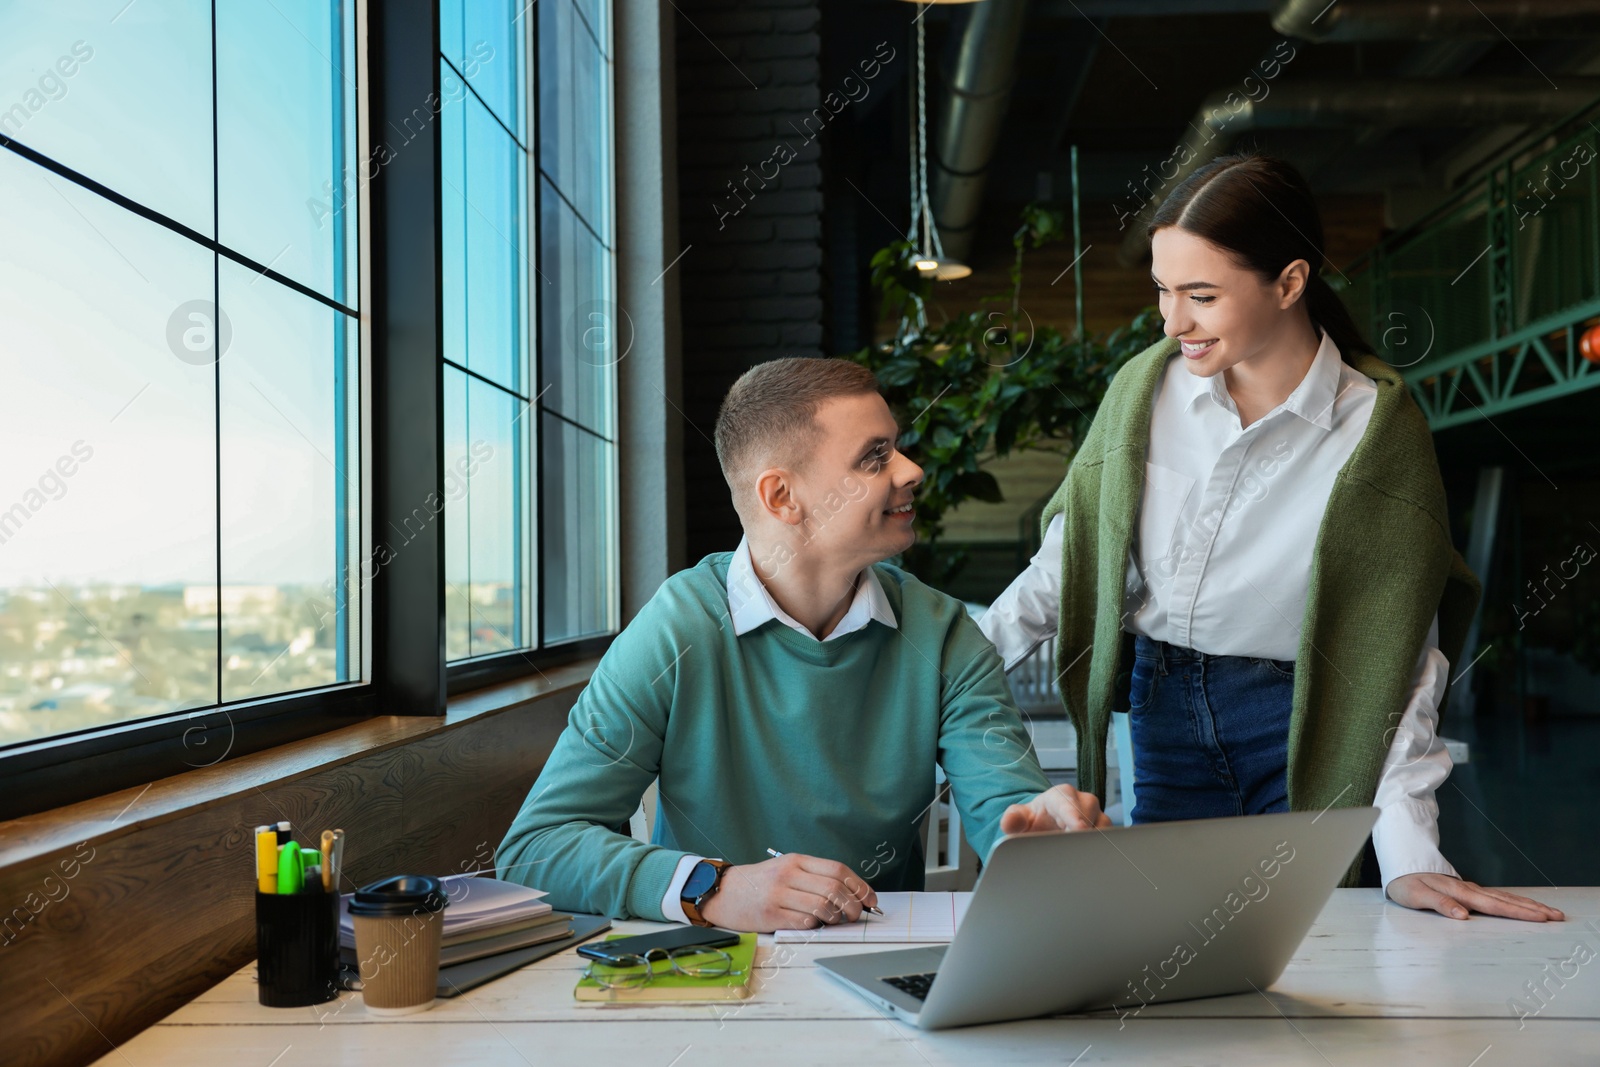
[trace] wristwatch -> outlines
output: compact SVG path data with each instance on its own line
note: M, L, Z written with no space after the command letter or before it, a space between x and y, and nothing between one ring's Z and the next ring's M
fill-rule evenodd
M692 870L680 892L680 902L685 915L692 924L702 927L711 927L711 923L703 918L701 911L705 904L719 889L724 873L733 864L717 859L702 859Z

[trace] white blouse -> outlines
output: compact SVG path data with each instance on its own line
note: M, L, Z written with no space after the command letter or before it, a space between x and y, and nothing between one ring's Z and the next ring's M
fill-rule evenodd
M1124 583L1124 630L1211 654L1296 659L1316 537L1335 477L1364 433L1377 391L1372 380L1346 364L1326 331L1307 375L1283 403L1245 428L1221 374L1206 378L1189 373L1183 358L1172 358L1154 393L1146 478L1134 544L1130 547ZM1453 765L1434 728L1450 664L1439 650L1436 617L1414 671L1412 692L1384 763L1374 801L1381 813L1372 835L1384 885L1402 875L1421 872L1457 874L1439 851L1435 791ZM1057 632L1059 612L1062 516L1056 515L1030 565L985 612L979 625L1001 653L1008 670Z

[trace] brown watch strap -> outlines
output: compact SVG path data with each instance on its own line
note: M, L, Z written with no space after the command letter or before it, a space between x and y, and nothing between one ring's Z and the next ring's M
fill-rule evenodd
M724 873L732 864L726 861L708 858L702 861L711 864L716 870L717 876L711 887L694 900L682 899L680 902L686 917L693 925L701 927L711 927L711 923L705 919L701 913L701 908L705 902L719 890Z

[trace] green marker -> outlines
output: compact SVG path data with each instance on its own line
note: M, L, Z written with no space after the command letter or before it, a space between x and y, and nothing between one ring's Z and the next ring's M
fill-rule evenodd
M292 841L281 846L279 854L278 883L277 890L278 894L289 894L301 892L303 878L300 855L300 847Z

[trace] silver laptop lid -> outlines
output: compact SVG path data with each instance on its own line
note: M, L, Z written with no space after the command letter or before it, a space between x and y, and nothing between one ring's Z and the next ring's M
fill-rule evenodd
M1134 1014L1151 1002L1263 989L1277 979L1358 852L1378 815L1368 807L1152 824L1099 831L1027 834L1002 839L992 851L966 917L947 953L917 1022L926 1028L1104 1008Z

